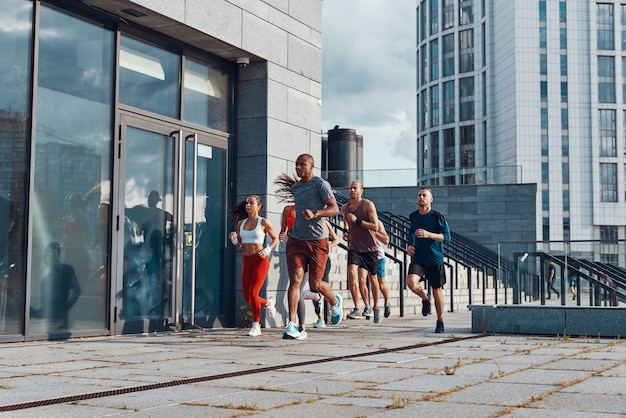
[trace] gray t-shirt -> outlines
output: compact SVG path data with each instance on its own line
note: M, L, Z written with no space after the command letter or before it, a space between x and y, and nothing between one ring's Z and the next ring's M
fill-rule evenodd
M316 176L306 183L297 182L292 185L291 190L293 194L296 207L295 213L296 217L294 225L289 238L310 241L328 238L328 231L323 217L306 221L302 218L301 213L304 210L309 209L313 211L321 210L326 206L324 202L330 198L334 198L330 183Z

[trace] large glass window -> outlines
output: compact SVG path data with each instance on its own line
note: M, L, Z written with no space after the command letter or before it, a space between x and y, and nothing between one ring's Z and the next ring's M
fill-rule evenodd
M474 23L473 14L473 0L461 0L459 4L459 25L466 25Z
M567 21L567 9L566 2L564 1L560 1L559 6L559 20L562 24L563 23Z
M540 100L542 103L546 103L547 102L548 86L547 81L540 81Z
M185 64L183 102L183 119L188 122L221 131L228 131L228 105L229 101L228 84L228 73L224 68L217 66L211 66L186 59Z
M598 99L600 103L615 103L615 80L614 57L610 56L598 56Z
M568 72L568 66L567 59L567 55L562 54L561 56L560 54L560 75L565 76L567 76Z
M561 28L559 32L560 34L560 49L564 50L567 49L567 29L565 28Z
M180 56L176 54L126 36L122 36L120 46L120 67L119 82L120 102L124 104L162 115L178 119L180 115L179 109L180 105L180 82L181 78L180 61Z
M439 45L438 40L433 40L430 44L430 77L431 81L437 80L439 77Z
M459 72L463 73L475 70L474 69L474 44L473 29L469 29L467 30L459 32L459 46L460 50L459 61Z
M445 168L455 168L455 128L450 128L452 129L447 129L443 131L444 137L444 164Z
M561 101L563 103L567 103L568 101L568 82L564 81L560 83Z
M455 15L454 0L443 0L443 29L445 30L454 27Z
M5 0L0 3L0 18L3 30L0 30L0 84L2 92L0 96L0 276L0 334L21 334L23 330L25 278L26 207L29 164L29 147L31 116L29 103L31 79L32 9L33 3L29 0Z
M461 167L466 168L473 168L475 165L475 136L474 125L467 126L460 126L460 140L461 144L460 149L460 161Z
M621 36L622 48L621 46L622 51L626 51L626 5L622 4L621 7Z
M431 28L431 32L430 30L431 35L437 34L439 31L439 0L430 0L430 10Z
M460 121L470 120L474 119L474 77L467 77L459 80L460 100Z
M542 22L546 22L546 1L544 0L539 0L539 21Z
M455 108L454 85L454 81L450 81L443 84L444 94L444 123L451 123L455 121Z
M617 202L617 164L611 163L600 163L600 186L601 202Z
M431 117L431 127L435 127L439 125L439 87L440 86L436 85L430 88L430 97L431 101L430 105Z
M602 50L614 50L614 38L613 31L614 33L613 22L614 17L613 14L613 4L608 4L602 3L597 5L597 49Z
M440 167L439 160L439 154L440 156L439 147L439 132L433 132L430 136L430 143L431 141L430 147L431 157L430 159L432 169L433 167L433 172Z
M605 157L616 157L616 119L615 121L616 114L615 110L605 109L599 109L599 126L600 148L600 156Z
M450 34L442 37L443 47L443 76L449 76L454 74L454 57L455 53L454 48L454 34Z
M569 112L567 107L563 108L561 108L561 129L564 130L568 130L569 128L569 115L568 117Z
M112 32L42 5L40 27L35 155L34 194L31 204L33 224L31 276L32 280L30 334L45 333L52 335L60 331L65 335L73 330L103 329L107 327L108 310L107 306L108 264L107 256L110 209L112 97L114 37Z
M622 97L623 103L626 103L626 57L622 57Z

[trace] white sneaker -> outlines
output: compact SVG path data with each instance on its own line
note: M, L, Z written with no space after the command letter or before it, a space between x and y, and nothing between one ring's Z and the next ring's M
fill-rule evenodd
M303 340L308 338L308 335L306 330L301 330L300 333L301 334L297 337L295 338L298 340Z
M265 306L267 313L270 318L274 318L275 317L277 312L275 307L275 303L274 302L273 297L269 296L271 297L267 298L268 305Z
M308 300L317 301L321 299L321 295L319 293L308 290L303 290L301 296L302 294L303 299Z
M251 329L249 330L248 335L252 337L260 336L262 335L260 325L258 322L253 322L252 325Z

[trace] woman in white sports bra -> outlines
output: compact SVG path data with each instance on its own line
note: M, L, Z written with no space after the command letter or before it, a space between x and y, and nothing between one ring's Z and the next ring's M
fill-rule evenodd
M235 223L235 230L229 234L229 238L236 248L242 248L242 292L245 301L251 305L253 317L253 323L248 335L261 336L260 319L262 305L266 308L269 316L274 317L276 310L272 298L264 299L258 295L264 283L270 267L269 258L272 249L278 245L279 239L271 223L259 215L263 205L259 196L251 195L245 200L238 203L230 210L229 214ZM264 247L266 234L271 239L270 243Z

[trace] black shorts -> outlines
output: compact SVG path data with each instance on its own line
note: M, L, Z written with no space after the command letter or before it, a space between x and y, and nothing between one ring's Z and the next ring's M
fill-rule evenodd
M365 252L361 253L353 250L348 250L348 265L356 265L360 268L366 269L369 274L376 275L378 274L378 251L370 252Z
M430 266L423 266L419 264L415 263L410 263L409 270L408 274L413 274L417 275L421 277L425 277L429 284L433 288L441 288L445 285L446 281L445 268L443 264L436 265Z

